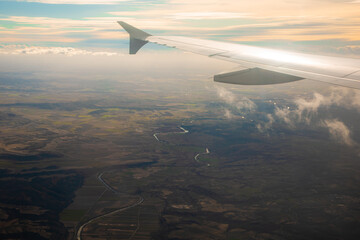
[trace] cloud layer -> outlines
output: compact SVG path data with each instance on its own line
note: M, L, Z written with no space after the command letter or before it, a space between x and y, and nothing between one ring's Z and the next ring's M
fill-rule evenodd
M82 49L67 47L29 47L20 45L5 45L1 46L0 44L0 54L8 54L17 55L21 54L28 55L36 55L53 54L57 54L69 56L83 55L104 56L114 56L120 54L116 52L98 51L90 51Z
M95 4L117 4L121 2L127 1L129 0L16 0L19 2L33 2L37 3L56 4Z
M223 101L227 104L228 108L224 108L224 116L229 119L234 117L236 113L244 115L245 114L253 111L256 110L256 104L248 98L244 96L239 97L234 94L230 91L223 87L217 86L215 88L217 96ZM232 110L228 109L232 107Z
M231 0L222 5L216 0L200 0L196 1L180 0L151 1L95 0L19 0L17 7L10 8L6 3L0 3L0 43L15 44L13 43L43 46L55 45L59 47L90 47L116 47L117 42L127 38L127 34L115 23L119 20L127 21L154 34L181 35L232 41L247 42L251 41L260 44L275 45L281 43L281 47L299 48L307 50L359 56L360 38L359 16L356 2L324 0L315 2L310 0L294 1L274 0L276 1L256 0L247 2ZM94 4L102 5L95 11ZM31 3L37 5L32 8ZM55 7L61 9L56 12Z
M354 143L350 135L350 131L348 127L342 122L336 119L332 119L334 120L325 120L324 122L324 126L328 128L329 132L333 138L335 138L337 141L342 142L348 145L353 145Z
M321 127L324 127L328 129L330 135L335 139L344 144L351 145L355 143L351 136L350 130L346 124L337 118L333 119L332 118L323 120L319 119L318 115L320 110L330 109L330 107L338 106L342 108L346 108L351 110L360 112L360 95L359 91L340 87L338 88L332 88L331 92L327 94L314 93L312 98L299 98L294 100L295 107L280 107L276 106L273 114L268 114L267 116L268 122L266 122L257 126L260 131L265 131L268 129L272 128L275 122L284 123L291 128L296 128L298 124L304 124Z

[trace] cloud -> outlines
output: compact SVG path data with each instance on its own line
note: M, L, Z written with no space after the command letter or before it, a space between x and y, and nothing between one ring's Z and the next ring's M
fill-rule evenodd
M96 15L91 10L88 17L79 18L76 14L78 7L70 12L74 13L59 16L69 16L69 18L54 18L44 17L38 12L32 16L20 16L24 13L19 12L17 16L2 16L0 20L13 22L11 28L0 28L0 42L14 42L26 44L31 42L37 45L46 45L50 42L63 47L62 43L67 42L67 46L75 46L71 44L89 44L86 46L93 46L94 38L103 44L114 47L109 40L124 39L125 35L115 23L119 19L126 21L142 29L148 30L155 34L160 33L166 35L183 35L231 41L262 41L266 42L277 41L299 42L303 49L327 52L335 43L328 41L329 48L314 46L316 41L320 41L337 39L341 43L340 48L360 41L359 15L354 5L343 1L333 1L325 0L316 2L308 0L301 1L265 0L256 0L247 2L230 0L220 4L218 0L169 0L158 3L142 1L106 0L23 0L21 1L60 4L112 4L121 3L121 10L107 6L101 7ZM81 16L88 12L88 6L82 6L84 9ZM352 52L344 51L345 54L355 55L357 51ZM30 29L34 26L41 26L36 29ZM301 43L308 40L309 44Z
M287 124L292 127L294 126L294 122L295 122L294 116L297 114L293 111L292 111L288 108L283 108L275 107L275 111L274 113L277 118L282 120ZM271 123L275 122L274 121L274 120L270 122ZM268 127L272 125L270 124L271 125L268 124L269 125ZM295 113L295 115L293 114Z
M224 116L228 119L232 119L234 116L230 110L226 108L224 108Z
M41 26L41 28L37 28L37 30L42 30L47 31L52 28L58 31L63 28L71 28L70 32L80 28L82 29L87 28L83 31L89 31L94 29L92 28L98 29L102 29L107 27L111 27L111 29L114 29L114 26L118 26L116 22L118 19L118 17L92 17L81 19L57 18L36 16L38 17L20 16L11 16L7 17L1 17L0 20L5 21L17 22L19 26L15 29L25 30L23 29L33 28L32 24L33 25Z
M133 17L140 16L144 17L144 16L152 18L156 18L156 16L160 16L165 19L187 20L190 19L200 20L215 19L235 19L249 17L249 13L227 11L223 12L219 11L190 11L182 12L182 7L172 8L172 9L167 8L147 9L149 10L131 11L108 12L109 14L119 16L127 16L127 17L131 16Z
M118 3L127 1L129 0L17 0L15 1L22 2L33 2L37 3L56 4L105 4L103 5L110 4L118 4Z
M315 126L324 127L328 129L330 134L337 140L348 145L353 145L354 141L350 137L350 131L343 122L337 119L330 119L323 121L317 118L320 109L328 109L333 106L339 106L342 108L346 108L350 110L356 110L360 113L360 92L352 89L336 87L338 88L331 88L331 91L327 94L314 93L311 98L300 98L293 100L295 107L280 107L276 106L273 114L267 114L268 121L262 124L258 124L257 128L263 132L268 129L270 129L275 121L279 121L284 123L291 128L296 128L299 123Z
M266 116L268 120L265 124L257 124L257 126L256 126L259 131L262 132L266 131L267 130L272 127L272 126L275 121L274 117L270 114L267 114Z
M324 126L328 128L329 132L333 138L340 142L344 143L348 145L352 145L355 143L354 142L350 136L350 131L348 127L342 122L336 119L332 119L334 120L325 120L323 123Z
M335 48L334 52L338 53L343 55L358 56L360 55L360 45L351 46L351 45L349 46L344 46L336 48ZM360 4L360 1L359 2Z
M202 20L207 19L229 19L244 18L249 16L250 15L246 13L228 12L178 12L170 15L169 16L170 18L179 19L198 19Z
M240 111L252 111L256 109L256 105L254 102L247 98L243 96L239 99L238 98L236 95L226 89L222 87L216 86L216 92L219 98L221 99L227 104L235 108Z
M85 41L103 41L102 47L108 42L105 42L112 39L117 40L125 39L129 37L120 27L116 22L117 17L113 17L105 18L101 17L97 18L73 19L63 18L39 17L14 16L8 17L1 17L0 21L13 22L15 27L7 29L0 29L0 43L9 43L30 44L46 46L50 42L57 43L57 46L64 46L64 44L70 45L74 43L79 43Z
M236 99L235 95L231 92L222 87L216 87L216 91L218 96L219 97L228 104L231 105L233 105L235 103Z
M360 95L359 91L347 88L337 87L339 88L331 88L331 92L326 95L323 95L319 93L314 93L312 98L299 98L294 100L296 107L292 109L289 107L276 107L274 113L276 117L291 126L294 126L294 122L303 122L307 124L311 124L313 117L317 115L320 108L328 108L331 106L341 106L342 108L353 109L357 109L360 113Z
M298 106L293 111L289 111L288 108L285 115L285 111L282 117L287 124L288 122L290 117L288 116L293 115L300 121L304 121L308 124L310 124L313 115L316 115L318 110L320 106L329 106L333 101L332 97L325 97L322 95L318 93L314 93L313 98L309 99L304 99L300 98L295 100L295 104ZM280 112L284 110L281 109L277 107L276 112ZM276 116L280 116L282 115L278 115Z
M69 56L82 55L105 56L114 56L120 54L115 52L99 51L90 51L82 49L75 48L69 47L36 47L34 46L30 47L19 45L0 45L0 54L6 54L17 55L21 54L28 55L36 55L53 54L58 55L56 54Z
M332 105L340 106L345 108L352 109L354 108L360 111L360 91L352 89L343 87L332 87L330 93L322 95L318 93L314 93L313 98L307 101L303 99L299 99L295 101L298 106L300 110L305 111L305 110L309 111L316 112L320 106L328 107Z
M135 56L131 56L126 53L119 52L109 49L104 49L101 51L95 49L67 48L47 48L37 47L22 51L26 46L5 46L6 50L0 44L0 49L3 54L0 54L0 73L4 76L14 76L21 75L27 78L33 78L48 81L70 79L84 81L105 80L129 82L132 84L140 86L142 82L152 82L153 86L159 87L158 91L167 95L167 91L160 89L162 87L176 91L185 92L192 89L194 85L199 84L203 87L203 84L209 82L206 78L210 67L210 71L215 73L225 68L229 68L230 63L219 61L201 56L174 51L168 52L155 51L141 52ZM179 82L176 86L172 88L168 87L168 81ZM16 54L12 54L15 50ZM181 64L182 68L178 68Z
M235 94L228 90L222 87L216 86L215 87L216 93L219 98L227 104L230 108L224 108L224 116L229 119L235 118L234 117L236 113L241 114L248 113L253 111L257 108L255 103L248 98L243 96L240 97L235 95Z

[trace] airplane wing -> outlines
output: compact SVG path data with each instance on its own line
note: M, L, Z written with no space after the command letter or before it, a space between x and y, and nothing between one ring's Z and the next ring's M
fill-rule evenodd
M129 33L130 41L129 54L136 54L138 50L148 42L154 43L214 58L237 63L245 69L242 70L214 75L214 81L228 83L246 85L260 85L286 83L303 79L309 79L347 87L360 89L360 59L344 58L325 56L292 52L251 46L229 43L178 36L153 36L124 22L120 21L118 23Z

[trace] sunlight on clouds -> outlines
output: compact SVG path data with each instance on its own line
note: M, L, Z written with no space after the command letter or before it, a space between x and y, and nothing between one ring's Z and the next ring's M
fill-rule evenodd
M336 18L342 16L348 16L359 17L358 10L351 4L347 2L326 0L320 1L305 0L301 1L292 1L276 0L270 1L266 0L238 1L233 0L233 1L220 2L217 0L199 0L195 1L189 0L171 0L167 2L172 6L176 6L177 9L184 10L181 12L189 12L193 11L206 12L233 12L235 8L241 13L249 13L257 17L266 17L277 18L283 16L289 17L298 16L302 16L310 18L320 16L331 18Z
M0 54L0 74L4 75L20 74L26 77L34 78L43 80L54 79L73 81L74 80L85 80L87 81L96 79L122 81L151 81L155 84L159 84L162 80L166 81L167 86L170 80L177 81L187 87L191 87L190 82L194 81L206 84L210 82L206 77L214 74L224 69L234 67L234 64L191 54L185 54L176 51L168 52L151 51L143 52L136 56L129 56L126 51L115 51L111 49L102 49L64 48L42 48L32 47L24 51L22 51L26 46L19 45L12 48L18 49L18 54ZM28 74L33 72L33 76ZM9 48L8 52L12 52Z
M232 92L223 87L217 86L215 86L216 93L218 97L228 105L228 106L229 107L224 109L224 116L229 119L233 118L235 115L235 113L243 115L247 113L255 111L257 108L256 104L251 100L248 98L244 96L239 97L237 96ZM233 112L228 108L232 108Z
M6 54L17 55L21 54L32 55L56 54L57 54L69 56L84 55L101 56L114 56L119 54L120 53L101 51L103 52L97 51L90 51L76 48L66 47L28 47L21 45L7 45L9 46L3 45L2 47L0 44L0 54Z
M11 37L6 36L4 37L0 36L0 43L30 43L30 44L42 42L50 42L63 44L64 43L71 43L80 42L81 40L82 39L68 38L57 38L45 36L37 36L36 38L32 38L28 37L25 35L26 36L13 37L9 36Z
M8 16L4 14L0 17L4 24L0 23L0 42L10 42L12 39L19 43L34 43L43 44L47 42L59 43L64 42L73 42L86 44L90 41L107 43L113 40L127 38L125 33L115 22L119 20L126 21L135 26L155 34L159 32L165 35L181 35L232 41L249 42L269 42L273 40L277 41L300 42L311 42L337 39L343 45L339 46L345 49L349 46L358 45L355 41L360 41L360 15L358 14L357 1L343 1L323 0L314 2L309 0L295 1L276 0L272 1L265 0L241 1L230 0L225 2L220 2L216 0L167 0L157 4L140 1L106 0L22 0L26 2L76 4L107 4L98 9L104 9L95 14L92 9L89 16L78 18L75 10L73 17L43 17L40 13L29 16L25 14ZM11 28L3 27L10 22ZM115 5L106 8L106 5L120 3ZM86 12L87 6L82 6Z
M46 42L52 42L67 43L83 41L86 35L88 39L124 39L128 37L126 33L121 31L116 22L117 18L116 17L108 18L91 18L84 20L77 20L60 18L36 17L14 16L7 18L1 18L0 20L12 21L22 25L15 28L0 30L0 42L6 43L11 42L23 43ZM33 27L30 25L37 25L40 27Z
M198 20L211 19L231 19L244 18L249 16L249 13L229 12L231 11L223 12L216 11L212 12L206 12L202 11L196 12L192 11L186 12L178 12L182 9L165 9L160 8L153 10L131 11L109 12L108 13L112 15L121 16L130 16L135 17L142 16L142 17L146 16L156 18L156 16L160 16L161 18L168 19L176 19L181 20L194 19Z
M353 145L354 143L350 135L350 131L348 127L342 122L336 119L332 119L334 120L325 120L323 124L327 127L331 136L336 140L340 142L344 143L348 145Z
M116 39L120 40L121 39L128 39L128 34L124 32L120 32L119 34L114 34L114 31L101 31L93 33L93 37L94 36L98 39L112 39L116 40Z
M280 107L276 106L273 114L268 114L267 117L268 121L257 125L257 127L262 133L272 128L275 122L284 123L290 128L295 129L301 124L305 124L309 126L326 128L331 136L336 140L344 144L349 145L357 144L351 137L351 131L345 124L345 123L338 119L331 119L319 120L318 116L321 111L328 110L335 106L339 106L350 110L360 112L360 95L359 91L353 89L338 87L332 87L330 92L326 94L322 94L315 92L311 98L300 98L293 100L295 107Z
M171 0L161 5L135 11L108 12L114 16L135 18L129 21L134 24L139 24L147 29L152 29L151 25L145 23L148 20L152 21L157 20L166 23L162 30L179 32L180 36L182 31L191 32L205 36L210 33L222 35L232 35L226 40L237 41L259 41L276 40L299 41L315 41L327 39L339 39L345 41L360 41L359 27L360 15L354 5L347 2L331 1L324 0L315 2L310 0L300 1L289 1L277 0L273 1L259 0L250 1L245 3L238 1L229 1L221 4L216 0L200 0L196 1L184 0ZM220 20L215 24L207 20ZM193 24L189 24L188 20L196 20ZM242 25L235 19L239 20L243 19ZM240 33L241 37L236 36L236 32Z
M7 21L12 21L17 23L28 24L33 24L40 25L48 29L59 29L67 27L68 28L82 28L86 27L91 28L97 28L102 29L108 27L112 28L118 19L118 18L114 17L108 18L91 18L83 20L77 20L65 18L38 17L16 16L11 16L7 18L0 18L0 20Z
M245 13L227 12L178 12L180 13L175 13L171 15L170 14L170 18L179 19L231 19L248 17L250 15Z

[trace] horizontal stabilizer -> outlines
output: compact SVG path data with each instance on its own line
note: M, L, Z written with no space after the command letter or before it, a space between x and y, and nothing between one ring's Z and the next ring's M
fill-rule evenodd
M243 70L220 74L214 75L214 82L220 82L233 84L246 85L260 85L277 84L291 82L303 79L303 78L282 73L275 72L258 68L247 69Z

